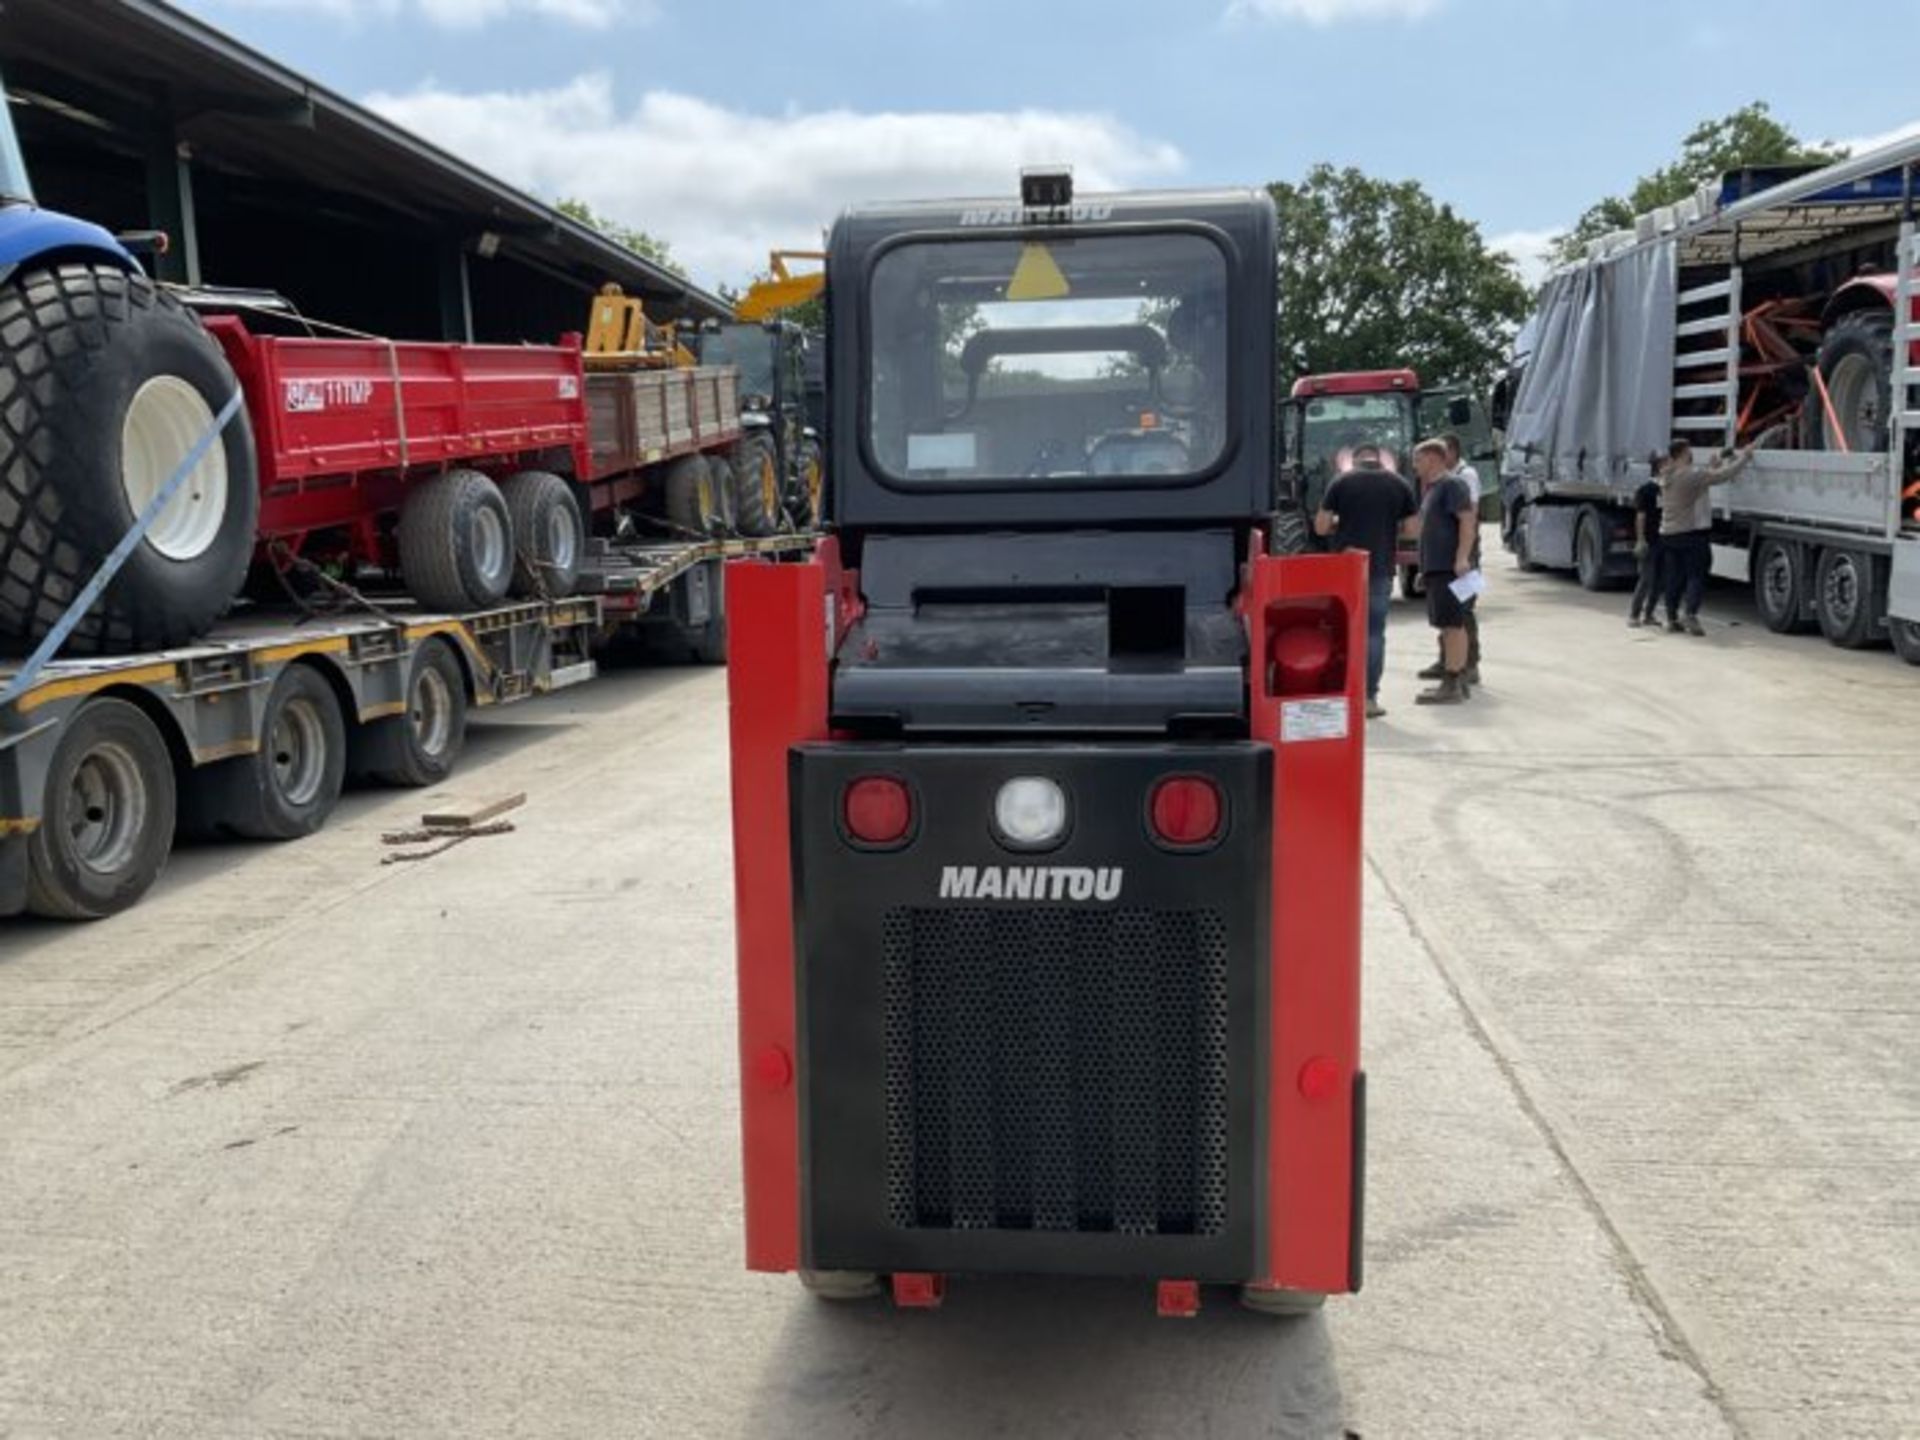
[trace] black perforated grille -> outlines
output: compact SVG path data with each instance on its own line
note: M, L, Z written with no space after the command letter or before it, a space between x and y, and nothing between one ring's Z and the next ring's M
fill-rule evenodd
M1211 1236L1227 1221L1227 943L1223 921L1215 911L954 908L898 908L883 918L889 1217L901 1228Z

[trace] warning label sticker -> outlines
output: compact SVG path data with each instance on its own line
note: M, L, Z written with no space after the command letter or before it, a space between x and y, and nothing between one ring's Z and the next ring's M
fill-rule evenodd
M1280 739L1283 744L1347 739L1349 732L1349 703L1344 697L1283 702Z

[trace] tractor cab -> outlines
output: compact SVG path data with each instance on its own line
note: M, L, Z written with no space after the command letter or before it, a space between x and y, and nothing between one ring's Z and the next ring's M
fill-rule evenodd
M1259 191L1074 197L1065 173L1028 173L1019 197L861 209L842 218L830 238L831 531L808 564L735 563L728 577L748 1259L756 1269L795 1270L821 1295L855 1296L888 1281L899 1304L937 1304L949 1273L1013 1272L1153 1278L1163 1313L1192 1313L1202 1281L1235 1285L1260 1309L1292 1309L1359 1284L1358 896L1364 558L1273 555L1276 215Z

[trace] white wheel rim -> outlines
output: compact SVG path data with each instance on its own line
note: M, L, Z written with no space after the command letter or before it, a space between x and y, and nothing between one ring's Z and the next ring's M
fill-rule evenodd
M557 504L549 511L548 526L548 560L553 567L560 570L568 570L573 566L575 557L575 531L573 523L565 509Z
M473 535L476 567L483 581L491 584L502 574L506 557L507 547L505 527L496 511L490 506L482 505L475 509Z
M122 425L122 487L131 512L137 517L161 490L215 418L212 408L194 386L177 376L165 375L149 379L135 392ZM184 562L198 558L215 544L227 513L229 478L224 444L216 441L147 531L144 543L167 559Z
M126 869L141 844L147 822L148 792L138 764L130 752L116 743L102 743L84 755L71 779L67 823L73 858L97 875L112 876Z
M1872 433L1880 418L1876 367L1864 356L1853 354L1842 357L1827 380L1829 396L1849 448L1856 453L1871 447Z

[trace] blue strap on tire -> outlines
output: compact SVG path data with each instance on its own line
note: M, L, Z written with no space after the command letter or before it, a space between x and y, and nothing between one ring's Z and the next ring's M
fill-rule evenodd
M204 433L198 439L165 484L154 495L87 584L0 694L0 711L19 699L32 685L133 553L164 509L173 500L240 409L244 397L237 389Z

